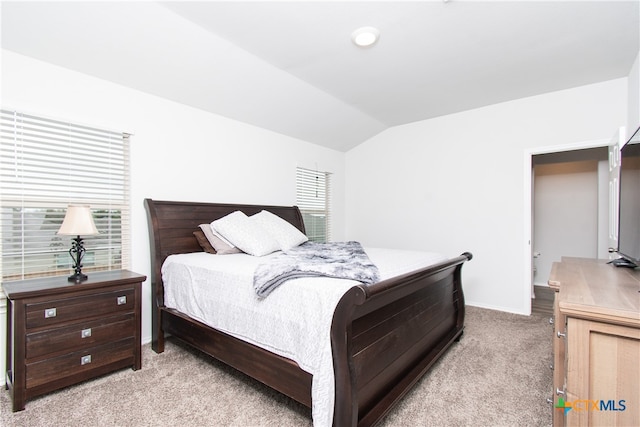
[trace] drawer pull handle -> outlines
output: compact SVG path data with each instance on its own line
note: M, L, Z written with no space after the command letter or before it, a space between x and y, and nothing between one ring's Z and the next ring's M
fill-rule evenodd
M118 296L117 299L117 305L123 305L127 303L127 299L126 295L122 296Z
M90 364L92 360L91 359L91 355L86 355L81 357L81 365L83 365Z
M554 402L553 398L547 398L546 400L547 404L553 404Z
M552 325L554 324L554 319L555 318L551 317L549 319L549 324Z
M92 333L92 332L91 328L86 328L88 329L83 329L81 332L81 338L84 338L91 337Z
M561 388L556 388L556 394L560 396L564 396L565 395L565 391L560 389Z
M55 308L49 308L44 310L44 316L45 318L49 318L56 317L57 313L57 309Z
M557 336L558 338L562 338L566 337L566 334L562 333L559 331L557 332Z

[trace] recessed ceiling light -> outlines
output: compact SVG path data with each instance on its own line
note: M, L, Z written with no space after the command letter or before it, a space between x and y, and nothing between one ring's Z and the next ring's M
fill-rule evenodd
M379 37L379 30L373 27L361 27L353 32L351 36L352 40L357 46L362 47L367 47L371 46L376 43Z

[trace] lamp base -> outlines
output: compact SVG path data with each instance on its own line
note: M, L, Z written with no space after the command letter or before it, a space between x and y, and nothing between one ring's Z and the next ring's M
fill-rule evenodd
M74 267L74 274L68 277L68 281L78 283L87 280L88 276L81 272L82 266L81 262L85 251L81 237L79 234L76 238L72 239L72 247L69 251L70 256L74 262L73 269Z
M76 273L68 277L68 281L71 282L79 283L87 280L88 278L88 276L84 274L80 273Z

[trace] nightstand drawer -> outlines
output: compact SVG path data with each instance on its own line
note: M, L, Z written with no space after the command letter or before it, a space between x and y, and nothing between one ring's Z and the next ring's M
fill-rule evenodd
M132 364L135 357L134 351L135 347L133 337L120 341L73 352L39 362L26 364L26 385L27 389L33 388L48 383L70 376L77 375L94 370L98 369L103 366L130 359Z
M26 341L26 359L30 359L83 349L105 343L118 341L124 338L133 337L136 331L135 316L131 313L120 316L110 317L89 322L79 322L70 326L53 329L48 329L34 333L27 334Z
M26 325L27 329L59 324L64 322L101 316L119 313L132 312L135 306L134 288L124 288L118 290L62 299L52 299L46 302L34 303L26 305Z

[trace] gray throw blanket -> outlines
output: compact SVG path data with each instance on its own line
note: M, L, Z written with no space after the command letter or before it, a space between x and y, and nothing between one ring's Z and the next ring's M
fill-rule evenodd
M379 281L379 274L378 269L370 260L360 243L354 241L344 242L326 243L306 242L299 246L283 252L271 258L269 262L258 265L254 273L254 287L258 296L263 298L287 280L304 277L327 277L349 279L361 282L365 284L371 284Z

